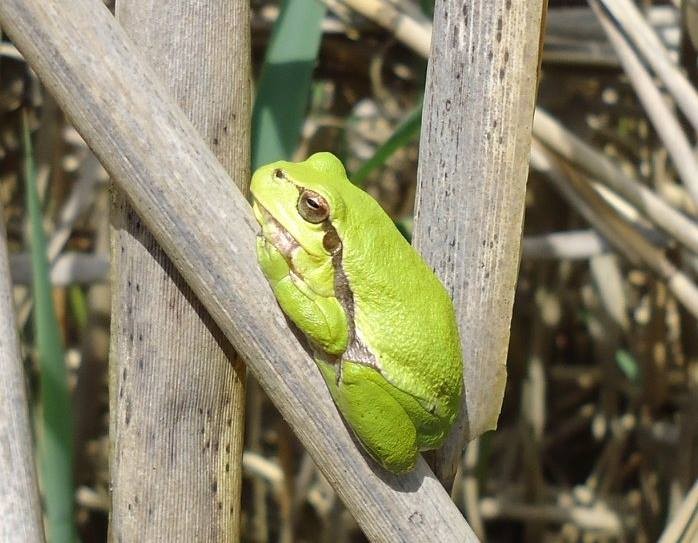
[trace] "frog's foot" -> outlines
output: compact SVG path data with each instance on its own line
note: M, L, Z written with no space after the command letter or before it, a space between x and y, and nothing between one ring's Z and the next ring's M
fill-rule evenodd
M264 237L260 235L257 237L256 244L258 262L263 273L272 286L290 274L290 268L288 262L278 249L273 245Z
M393 473L405 473L415 468L418 451L418 443L415 425L399 401L386 392L379 373L368 366L348 361L342 361L337 369L335 365L320 359L315 360L342 415L366 451L382 466ZM341 371L341 380L337 378Z

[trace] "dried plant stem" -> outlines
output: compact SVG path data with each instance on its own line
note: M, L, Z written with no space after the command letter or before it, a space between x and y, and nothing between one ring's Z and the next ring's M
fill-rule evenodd
M599 506L595 507L548 505L532 505L527 503L511 501L504 498L485 498L480 501L480 506L483 518L488 519L505 518L522 520L528 522L535 520L540 522L565 523L569 522L583 529L602 531L615 536L622 534L623 521L617 513L607 508Z
M244 428L245 366L143 223L122 191L115 186L111 212L112 234L112 303L110 365L110 416L112 509L110 529L115 539L127 541L145 540L153 542L208 540L234 543L240 538L241 464ZM161 2L154 0L117 0L115 8L117 20L187 116L244 193L249 175L249 121L250 117L248 3L243 0L211 0L207 2Z
M621 32L615 25L607 13L600 5L600 0L590 0L591 5L616 52L636 92L650 119L672 159L680 177L694 201L698 203L698 164L688 139L676 117L670 110L661 93L654 83L651 77Z
M50 273L51 283L55 286L65 286L70 284L81 283L86 284L104 282L108 277L110 268L108 254L92 254L73 252L66 252L61 254L52 262ZM31 255L27 253L12 254L10 261L10 271L13 281L17 284L30 284L32 279Z
M248 454L252 454L256 457L263 458L262 454L263 448L262 440L263 424L263 408L265 401L264 393L257 382L251 378L248 385L246 416L246 447ZM252 482L252 498L250 502L250 528L251 538L257 541L267 541L269 537L268 519L269 519L267 503L268 491L267 485L255 477ZM274 490L277 491L283 481L284 474L280 467L276 466L279 472L278 481L274 483Z
M698 540L698 479L685 498L682 504L660 537L659 543L687 543Z
M679 68L670 58L668 52L655 32L632 0L599 0L614 19L635 48L637 48L662 81L693 126L694 130L698 131L698 94L693 86L683 74Z
M698 225L662 200L655 192L638 183L620 170L610 159L578 138L543 110L537 107L533 127L533 134L557 153L621 195L650 219L654 223L692 251L698 255ZM684 103L693 103L690 95L695 93L690 84L678 82L675 86L685 90L679 94L688 96ZM430 25L417 25L415 32L422 34L420 41L430 40L431 30ZM411 41L400 40L422 56L428 57L428 50L412 45ZM373 6L386 6L384 0L365 0ZM679 81L680 72L670 66L668 71L679 73L671 81ZM384 25L385 27L394 32L394 25ZM698 108L696 108L696 126L698 126ZM377 19L373 20L380 24L381 20ZM623 3L633 4L624 0Z
M294 538L294 519L293 515L294 491L295 490L294 479L295 465L293 452L295 441L293 435L288 426L282 419L278 419L278 425L279 444L278 449L279 459L279 463L284 474L283 481L278 490L277 496L277 500L280 510L279 515L281 520L278 524L279 532L279 543L292 543Z
M609 246L603 237L593 230L581 230L579 231L571 231L557 232L548 234L524 237L522 245L522 258L527 259L568 259L572 260L585 259L609 251Z
M607 157L584 142L565 128L557 120L538 107L534 120L533 131L535 137L556 153L620 195L639 210L655 224L693 252L698 255L698 225L665 202L653 191L630 178Z
M442 449L435 452L432 464L440 480L449 489L465 443L496 427L506 384L506 363L515 288L518 272L525 192L539 58L539 42L545 1L475 0L467 3L451 0L436 2L434 18L435 30L427 75L420 149L413 243L436 272L452 296L458 318L464 365L464 395L460 416Z
M420 20L397 9L394 4L381 0L339 0L339 3L344 4L364 16L392 32L396 38L425 58L429 56L431 37L431 23L425 19Z
M283 472L277 464L268 460L261 455L250 451L243 452L243 470L250 476L261 482L265 482L275 489L282 485L284 476Z
M559 164L553 155L537 142L534 142L531 157L532 166L546 175L569 202L622 254L634 264L646 266L666 282L670 290L689 312L698 317L698 289L691 279L673 265L660 250L647 241L643 236L622 220L580 175L570 168L565 168Z
M589 261L592 280L598 294L600 303L604 310L603 316L596 316L596 311L591 315L590 322L599 323L596 327L590 324L591 335L597 340L599 353L604 355L600 360L611 360L617 346L613 344L620 330L627 331L629 327L628 316L628 306L624 286L624 278L616 254L609 253L604 255L597 255ZM595 327L598 331L591 329ZM599 322L603 319L603 324Z
M477 469L479 460L480 442L478 438L469 443L466 450L462 469L464 470L462 488L463 500L467 517L476 533L483 541L486 534L480 508L480 496L481 492L480 485L477 474Z

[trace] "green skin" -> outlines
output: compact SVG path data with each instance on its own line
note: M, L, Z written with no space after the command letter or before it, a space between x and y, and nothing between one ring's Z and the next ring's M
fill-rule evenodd
M282 161L263 166L254 173L251 185L255 215L263 229L257 244L258 261L284 313L304 333L336 405L368 453L384 467L395 474L413 470L419 451L440 447L457 417L463 387L461 349L453 305L444 287L374 199L348 181L343 164L331 153L317 153L300 164ZM300 212L302 191L311 191L324 198L330 213L320 223L308 222Z

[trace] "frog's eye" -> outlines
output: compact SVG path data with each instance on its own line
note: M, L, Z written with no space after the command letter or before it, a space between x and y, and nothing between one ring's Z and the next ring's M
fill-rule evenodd
M314 224L320 223L326 220L329 215L329 206L327 202L322 196L315 192L308 190L304 190L300 195L297 206L299 213L304 220Z

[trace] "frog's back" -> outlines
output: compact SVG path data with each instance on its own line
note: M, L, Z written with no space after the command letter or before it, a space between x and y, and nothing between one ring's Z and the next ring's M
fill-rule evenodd
M438 416L451 421L458 409L462 385L462 367L460 343L457 324L451 300L444 287L421 257L403 237L376 201L358 188L353 187L354 191L345 197L348 213L358 209L347 223L354 232L346 232L342 237L344 241L342 264L354 297L355 324L358 332L372 352L377 353L379 366L388 369L389 379L399 389L424 399L436 398L433 408Z

